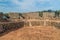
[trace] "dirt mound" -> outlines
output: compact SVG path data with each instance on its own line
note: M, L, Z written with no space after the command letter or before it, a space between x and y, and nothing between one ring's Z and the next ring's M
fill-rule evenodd
M59 34L60 34L59 30L52 27L26 27L19 29L15 31L13 31L1 37L0 36L0 40L60 40L59 38L60 38Z

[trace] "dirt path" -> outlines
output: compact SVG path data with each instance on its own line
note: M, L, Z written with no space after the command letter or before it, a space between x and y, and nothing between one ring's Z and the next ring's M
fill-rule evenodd
M59 30L52 27L26 27L19 29L11 32L1 37L0 36L0 40L60 40L60 31Z

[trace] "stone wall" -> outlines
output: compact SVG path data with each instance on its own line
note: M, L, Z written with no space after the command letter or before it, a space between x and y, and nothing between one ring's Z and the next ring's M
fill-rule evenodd
M26 20L26 21L14 22L0 22L0 33L2 33L9 30L19 28L26 26L24 27L31 27L40 26L44 27L43 26L47 27L51 26L52 27L53 26L57 28L60 28L60 21L48 20Z
M8 15L10 19L16 19L14 18L19 19L19 13L9 13Z
M0 23L0 33L2 33L6 31L10 30L14 29L12 30L23 27L24 26L24 22L6 22L4 23Z
M51 26L55 27L60 28L60 21L56 20L34 20L30 19L32 20L26 20L24 25L27 26L31 26L29 27L36 26L45 26L46 27Z
M24 19L39 19L40 17L39 16L39 12L27 12L29 13L25 13L21 14L26 18Z
M43 26L44 22L42 21L31 21L32 26Z

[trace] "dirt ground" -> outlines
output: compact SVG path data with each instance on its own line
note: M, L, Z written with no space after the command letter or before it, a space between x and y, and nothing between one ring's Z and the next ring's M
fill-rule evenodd
M0 37L0 40L60 40L60 29L56 29L55 27L25 27L18 29L14 31L9 32L9 33L4 35Z

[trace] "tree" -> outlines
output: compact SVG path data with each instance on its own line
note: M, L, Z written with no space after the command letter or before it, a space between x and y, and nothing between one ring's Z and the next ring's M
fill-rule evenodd
M59 17L59 12L57 11L55 11L55 17Z
M24 19L26 18L20 13L19 12L19 16L20 16Z
M43 16L43 12L39 12L39 16L42 17Z
M52 12L52 10L48 10L48 12Z
M0 14L3 14L3 12L0 12Z
M9 19L10 18L7 13L5 15L4 13L4 18Z

